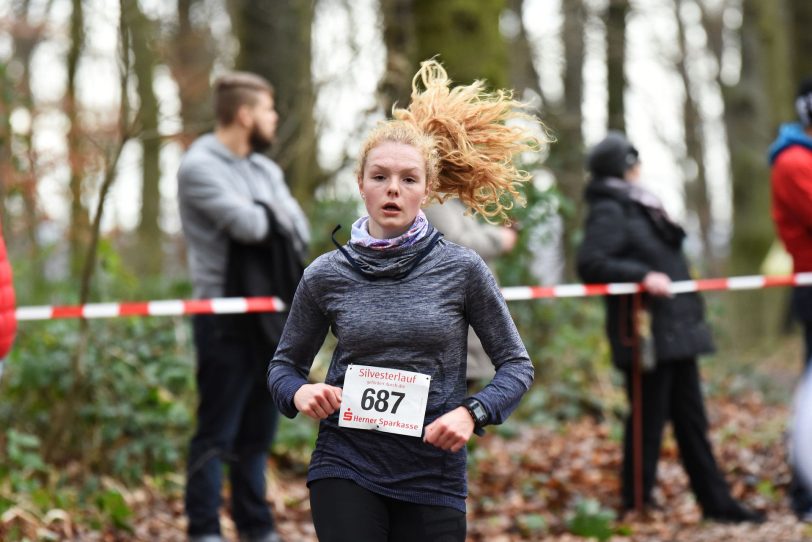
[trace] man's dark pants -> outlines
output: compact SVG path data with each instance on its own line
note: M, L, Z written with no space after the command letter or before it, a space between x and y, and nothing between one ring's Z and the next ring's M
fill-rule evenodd
M266 368L273 353L259 347L257 341L247 341L225 332L222 318L215 315L196 315L193 321L195 347L197 351L197 382L199 397L196 432L191 441L187 466L187 479L185 506L189 522L189 535L220 534L219 518L223 465L228 464L231 487L232 515L240 534L258 536L273 530L274 524L265 496L265 473L268 449L273 439L277 422L277 412L268 393L265 380Z
M812 287L797 287L793 289L792 300L792 311L802 324L805 343L804 358L805 368L808 369L812 358ZM792 509L798 516L802 517L812 512L812 493L805 483L801 480L797 472L793 468L793 476L790 484L789 493Z

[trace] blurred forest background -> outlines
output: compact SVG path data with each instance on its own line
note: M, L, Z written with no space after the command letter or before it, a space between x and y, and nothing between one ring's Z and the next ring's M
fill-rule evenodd
M272 155L312 221L314 257L331 248L329 232L336 223L347 225L361 213L351 175L358 144L366 130L409 96L411 78L420 61L437 55L456 82L484 79L493 87L511 87L541 117L556 140L543 155L524 157L536 180L527 190L528 206L514 212L522 228L518 247L496 269L503 286L574 282L573 257L581 231L584 152L611 128L626 131L641 151L645 183L688 228L687 246L697 278L790 271L767 257L776 240L769 213L769 175L765 154L780 122L794 120L793 97L799 81L812 73L812 1L793 0L0 0L0 216L14 271L19 305L33 305L176 298L190 295L176 201L175 175L180 155L195 137L212 128L210 81L229 68L255 71L274 83L280 124ZM166 496L176 507L194 405L193 359L186 318L133 318L101 321L23 322L0 391L0 532L6 540L84 532L127 538L138 530L136 495ZM585 416L610 422L612 430L595 432L616 440L623 403L603 340L601 301L576 299L511 303L511 309L537 368L537 384L514 423L532 426L581 423ZM787 405L798 346L787 339L786 290L707 295L721 351L712 361L711 391L722 397L756 390L764 401ZM300 419L283 424L273 452L279 479L302 474L314 436L314 426ZM568 526L531 510L504 529L528 537ZM600 518L605 510L584 505L575 489L555 507ZM780 499L783 482L755 477L750 488ZM789 367L785 381L769 373L769 360ZM522 431L507 426L501 436L516 439ZM780 447L780 432L769 443Z

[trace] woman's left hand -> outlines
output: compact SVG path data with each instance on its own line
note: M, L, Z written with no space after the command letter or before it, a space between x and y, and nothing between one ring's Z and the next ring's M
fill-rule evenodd
M466 408L461 406L443 415L425 427L423 441L427 443L447 451L456 452L463 448L470 438L474 429L474 422L470 414Z

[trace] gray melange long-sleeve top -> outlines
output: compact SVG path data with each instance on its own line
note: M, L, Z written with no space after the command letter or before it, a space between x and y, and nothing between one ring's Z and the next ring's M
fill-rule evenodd
M268 371L268 386L280 411L290 418L298 414L292 397L306 381L312 362L330 328L338 340L325 381L329 385L343 386L345 372L349 364L391 367L431 375L424 426L460 405L466 394L466 343L469 323L475 330L497 370L492 382L474 396L485 406L491 424L501 424L514 409L533 381L534 369L491 272L475 252L442 239L405 279L389 278L412 264L412 259L426 244L430 235L411 247L380 251L347 244L348 253L379 278L373 281L357 273L339 250L322 255L307 268L297 290L282 338ZM443 451L412 436L338 427L338 411L320 423L319 434L310 464L308 482L326 478L346 478L375 493L413 503L447 506L464 511L467 492L465 448L455 453Z

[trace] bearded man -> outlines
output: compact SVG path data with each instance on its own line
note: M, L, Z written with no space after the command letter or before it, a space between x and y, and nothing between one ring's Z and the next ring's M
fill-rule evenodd
M301 276L309 234L307 219L287 188L281 168L261 152L270 147L275 135L278 119L272 86L262 77L248 72L236 72L220 77L214 84L215 131L198 138L184 155L178 174L178 195L182 225L187 244L189 268L196 298L275 295L289 302ZM185 504L191 542L222 542L219 519L224 464L228 466L231 491L231 514L242 542L279 542L266 497L265 469L276 426L277 413L265 386L266 363L272 358L284 324L284 314L225 316L203 314L193 317L199 399L197 427L189 447Z

